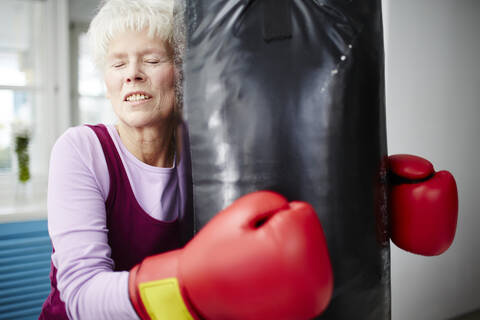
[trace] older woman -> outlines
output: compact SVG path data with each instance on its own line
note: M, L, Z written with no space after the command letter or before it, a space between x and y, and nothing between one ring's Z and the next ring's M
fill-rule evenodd
M51 281L53 290L42 308L41 319L136 319L137 315L129 301L128 288L128 270L147 256L181 247L193 234L190 204L190 168L187 138L176 101L173 56L173 0L111 0L105 2L91 23L89 33L93 45L95 60L103 73L109 99L118 119L117 125L81 126L69 129L58 139L51 153L48 199L48 212L49 230L53 246Z

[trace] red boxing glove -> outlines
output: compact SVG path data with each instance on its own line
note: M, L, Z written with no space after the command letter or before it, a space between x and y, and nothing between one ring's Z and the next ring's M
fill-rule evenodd
M332 269L322 227L313 209L309 204L301 202L287 202L285 198L275 193L263 191L250 194L239 199L212 219L184 248L147 258L130 271L129 290L132 303L142 319L266 319L310 319L321 313L327 306L331 298L333 287Z
M457 189L454 177L447 171L435 172L432 164L427 160L418 156L400 154L389 156L389 170L393 178L388 199L391 224L391 239L399 247L410 252L427 256L439 255L448 249L453 241L456 229L458 210L458 200Z

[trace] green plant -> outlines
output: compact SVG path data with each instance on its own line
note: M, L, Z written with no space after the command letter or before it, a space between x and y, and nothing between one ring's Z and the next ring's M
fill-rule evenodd
M19 170L18 175L19 180L23 183L27 182L30 178L30 173L29 166L30 158L28 152L28 147L30 140L29 134L19 135L15 136L15 151L17 155L18 166Z

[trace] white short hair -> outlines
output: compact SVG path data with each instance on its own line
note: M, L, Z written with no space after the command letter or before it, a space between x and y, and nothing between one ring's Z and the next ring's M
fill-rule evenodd
M152 37L157 36L173 48L173 14L174 0L103 0L97 13L91 22L89 27L88 34L95 64L102 69L105 63L105 59L110 41L118 34L126 30L133 30L137 31L148 30L148 35Z

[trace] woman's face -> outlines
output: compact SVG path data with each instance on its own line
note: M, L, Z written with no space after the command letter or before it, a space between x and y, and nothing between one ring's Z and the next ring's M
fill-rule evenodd
M156 37L149 37L146 30L140 32L128 30L119 34L110 42L107 53L105 71L105 80L107 91L107 97L111 102L115 113L122 123L131 127L139 128L157 126L164 120L168 120L173 112L175 100L174 85L174 71L171 57L168 48L162 40Z

